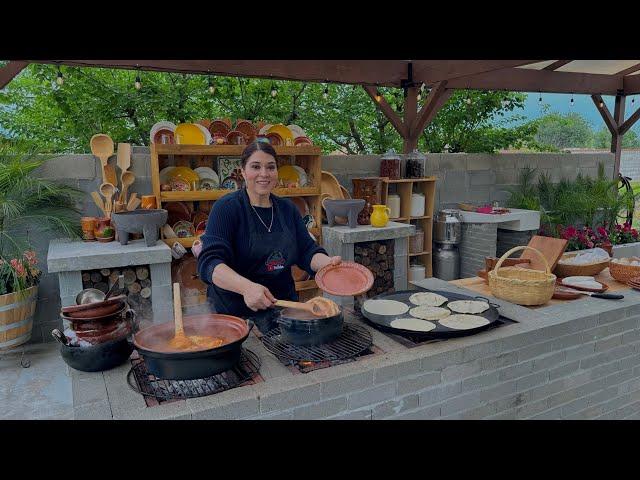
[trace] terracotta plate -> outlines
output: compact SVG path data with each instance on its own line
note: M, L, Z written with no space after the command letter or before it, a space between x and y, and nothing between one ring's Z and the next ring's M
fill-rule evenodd
M315 279L318 287L328 294L339 296L353 296L362 294L366 292L373 286L374 278L372 273L368 268L354 262L343 262L338 265L328 265L317 272Z
M183 202L167 202L164 207L168 212L168 217L167 222L169 225L173 225L179 221L187 221L187 222L191 220L191 211L188 206L188 205Z
M595 280L602 285L602 289L595 289L584 287L576 286L569 284L564 284L561 279L556 280L556 284L576 290L591 292L598 293L602 293L609 289L609 287L606 283L599 281Z

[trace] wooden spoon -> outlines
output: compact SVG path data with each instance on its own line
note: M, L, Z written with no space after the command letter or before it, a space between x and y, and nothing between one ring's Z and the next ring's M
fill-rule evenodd
M117 158L117 164L123 174L125 172L130 168L131 154L131 144L127 143L118 143Z
M337 306L331 300L320 297L315 297L303 303L283 300L277 300L274 305L278 306L307 311L318 317L325 317L339 313Z
M109 157L114 154L114 144L112 139L107 134L96 134L91 138L90 143L92 153L100 159L103 173L103 181L107 184L107 180L104 169L108 162Z
M115 192L115 188L112 184L108 183L103 183L100 187L100 192L105 198L105 215L110 218L113 206L112 199Z
M102 197L100 197L99 193L94 191L95 192L91 192L91 195L95 203L105 216L106 216L105 206Z
M116 170L114 166L109 164L107 164L104 168L104 175L106 178L106 183L109 183L113 185L117 188L118 184L118 180Z
M138 198L134 197L135 193L133 193L127 204L127 210L130 211L136 210L139 206L141 202L142 201Z
M132 185L136 178L134 173L127 171L123 171L121 175L122 189L120 196L119 201L126 202L128 188Z
M170 348L178 350L185 350L206 349L215 348L219 346L223 343L223 339L209 336L187 336L184 332L180 292L180 283L173 283L174 314L175 334L168 344Z

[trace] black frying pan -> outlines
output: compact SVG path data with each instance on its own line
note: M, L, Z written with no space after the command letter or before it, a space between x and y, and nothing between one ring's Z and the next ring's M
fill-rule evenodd
M473 297L450 292L422 289L415 290L406 290L388 294L384 294L371 298L377 300L392 300L399 301L406 304L411 308L416 307L408 300L412 294L420 292L430 292L439 294L447 297L449 301L460 300L478 300L485 301L491 305L489 309L477 315L487 318L491 322L486 325L472 329L462 330L455 330L442 325L437 321L430 321L436 325L436 328L428 332L422 332L391 327L391 322L399 318L407 318L411 316L408 312L404 314L395 316L385 316L373 314L362 308L362 314L368 323L382 331L402 335L409 335L423 339L432 339L457 337L471 335L491 327L499 320L498 305L491 303L488 299L479 296ZM440 306L446 309L446 303Z

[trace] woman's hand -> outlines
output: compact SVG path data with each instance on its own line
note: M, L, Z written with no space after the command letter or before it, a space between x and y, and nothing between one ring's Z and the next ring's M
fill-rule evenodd
M269 290L269 289L264 286L257 283L251 282L243 292L244 303L253 311L263 310L272 307L276 300Z
M314 272L318 271L324 267L330 264L335 265L341 264L342 260L340 256L334 256L330 257L322 253L316 253L313 257L311 263L311 267Z

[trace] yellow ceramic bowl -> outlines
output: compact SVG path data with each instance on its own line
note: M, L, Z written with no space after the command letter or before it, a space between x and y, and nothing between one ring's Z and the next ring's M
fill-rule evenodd
M278 168L278 178L286 182L300 182L300 177L299 173L294 166L290 165L285 165Z
M190 123L184 123L176 126L174 133L175 143L177 144L200 145L206 145L206 137L202 130L198 125Z
M170 171L167 175L169 182L174 179L180 179L186 181L190 186L195 181L199 181L200 179L199 175L189 167L179 166Z
M290 146L294 145L294 135L290 129L286 126L282 124L275 124L270 127L265 133L276 133L280 135L284 142L284 145Z

